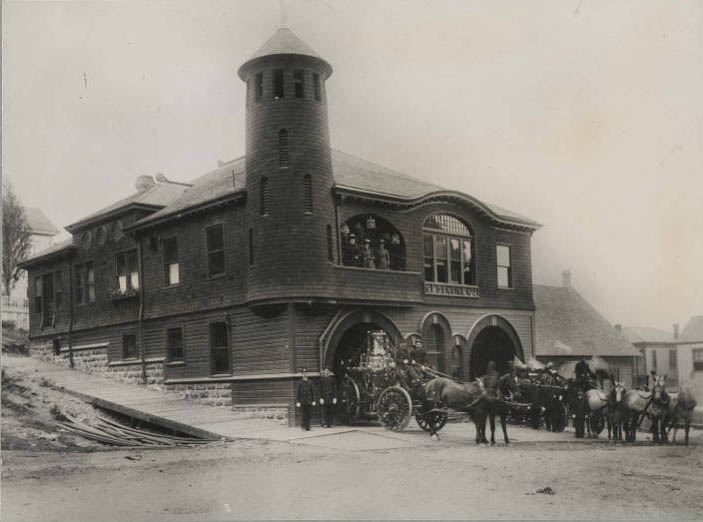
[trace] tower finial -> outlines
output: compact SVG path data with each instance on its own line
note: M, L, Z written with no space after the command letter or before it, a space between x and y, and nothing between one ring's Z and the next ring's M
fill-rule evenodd
M280 8L280 23L281 27L285 27L286 25L286 17L284 0L279 0Z

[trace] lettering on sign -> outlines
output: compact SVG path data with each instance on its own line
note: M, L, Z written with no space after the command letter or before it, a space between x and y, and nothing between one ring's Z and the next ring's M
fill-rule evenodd
M474 298L478 298L479 296L478 287L473 286L453 285L441 284L426 282L425 285L425 294L450 296Z

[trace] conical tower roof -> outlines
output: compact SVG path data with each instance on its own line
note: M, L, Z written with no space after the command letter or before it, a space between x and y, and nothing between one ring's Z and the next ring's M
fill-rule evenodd
M287 27L280 27L239 69L239 74L241 78L243 70L248 64L254 61L268 56L285 55L299 55L312 57L323 62L327 69L327 77L331 74L332 70L331 66Z

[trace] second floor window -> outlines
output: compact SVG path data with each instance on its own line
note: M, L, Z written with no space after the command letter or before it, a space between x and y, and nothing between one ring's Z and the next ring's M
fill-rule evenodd
M511 262L511 247L504 245L496 245L497 265L497 272L498 288L513 288L513 278Z
M678 349L674 348L673 349L669 349L669 369L674 371L677 370L677 350Z
M692 349L692 355L693 371L703 371L703 349Z
M92 263L87 263L75 266L75 300L78 305L94 302L96 297L95 286L95 272Z
M139 278L137 252L135 249L129 251L120 253L116 255L116 274L118 287L118 291L122 294L127 294L131 292L137 292L139 289Z
M219 224L207 228L207 265L208 277L212 277L224 274L225 270L224 255L223 225Z
M178 256L178 245L177 238L170 238L163 241L163 261L165 282L166 286L176 285L180 283L180 274Z
M424 273L426 281L467 285L475 285L475 276L472 233L469 228L461 220L449 215L437 214L427 218L423 226Z

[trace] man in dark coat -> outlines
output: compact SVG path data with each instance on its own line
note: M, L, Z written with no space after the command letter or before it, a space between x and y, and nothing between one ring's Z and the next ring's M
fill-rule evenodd
M307 371L304 367L301 371L302 375L302 379L296 383L295 392L296 407L300 409L301 413L301 429L308 431L311 429L311 408L316 405L314 388L312 383L308 380Z
M337 385L335 377L331 370L329 368L325 368L320 379L320 404L322 408L322 426L328 428L332 427L335 407L337 403Z

